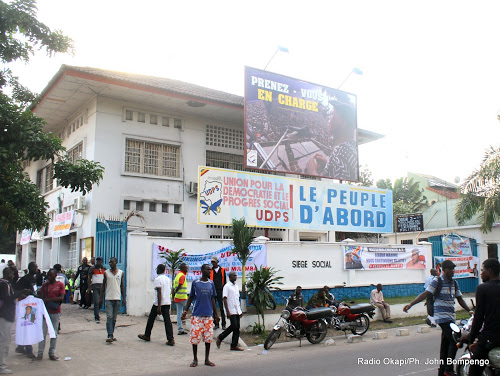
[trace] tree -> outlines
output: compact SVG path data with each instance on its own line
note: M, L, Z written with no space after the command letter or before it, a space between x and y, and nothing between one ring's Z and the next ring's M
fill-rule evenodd
M248 290L250 302L255 306L257 313L262 319L262 328L265 328L264 309L276 309L276 303L270 290L281 290L275 286L284 284L280 280L284 277L276 276L277 272L273 267L263 267L261 266L251 274L249 280L246 284ZM260 328L260 319L258 323Z
M165 260L166 269L170 269L172 277L173 282L175 278L175 271L180 268L180 266L183 262L184 257L187 256L183 249L176 251L165 248L161 246L159 246L160 252L159 256Z
M246 279L245 266L250 257L251 253L252 253L249 248L254 239L255 228L247 225L245 218L237 219L232 218L230 234L232 239L232 243L234 247L233 252L242 264L242 293L241 297L242 301L242 308L246 311L246 290L245 285Z
M373 180L371 171L368 168L368 166L360 166L359 179L360 177L359 183L356 185L368 187L372 187L374 183Z
M484 234L491 231L493 225L500 217L500 148L489 147L486 152L479 169L473 172L464 182L461 186L461 191L463 194L457 207L455 215L458 224L462 225L469 220L475 215L479 213L479 220L481 224L481 229Z
M58 185L85 194L91 190L93 185L99 183L103 176L104 168L97 162L82 160L72 163L65 155L65 149L58 138L52 133L43 133L44 120L34 115L27 107L37 96L19 83L19 79L8 68L0 72L0 221L8 232L26 228L39 230L49 224L46 212L48 206L35 185L29 179L28 175L23 170L22 162L44 160L53 162L53 178L57 179ZM45 25L36 19L36 0L18 0L10 3L0 2L0 60L5 64L18 60L28 62L36 49L43 50L50 56L59 52L67 52L72 50L72 40L58 31L52 31ZM9 96L4 92L10 91Z
M414 182L412 178L408 180L408 178L395 179L394 185L393 186L390 179L378 180L376 184L378 188L392 190L393 196L393 212L395 215L400 214L405 214L419 212L426 208L428 204L426 196L423 195L424 190L419 188L419 182Z

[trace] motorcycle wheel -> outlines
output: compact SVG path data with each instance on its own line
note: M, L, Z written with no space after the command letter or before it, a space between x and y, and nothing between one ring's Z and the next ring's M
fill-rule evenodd
M267 350L271 348L276 341L280 336L281 332L281 328L277 330L275 329L274 329L270 332L264 344L264 349Z
M327 327L325 323L321 320L318 320L314 326L306 333L306 337L309 342L313 344L317 344L323 341L326 336L327 332Z
M358 324L356 327L351 329L352 333L356 335L362 335L366 333L368 331L370 323L368 318L366 315L362 314L356 319L356 323Z

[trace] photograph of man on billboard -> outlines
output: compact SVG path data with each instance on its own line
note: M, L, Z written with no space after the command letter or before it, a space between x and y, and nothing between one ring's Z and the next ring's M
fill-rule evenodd
M359 177L356 120L356 97L352 94L279 75L247 67L246 72L245 105L245 125L246 151L245 166L249 168L331 178L357 182Z

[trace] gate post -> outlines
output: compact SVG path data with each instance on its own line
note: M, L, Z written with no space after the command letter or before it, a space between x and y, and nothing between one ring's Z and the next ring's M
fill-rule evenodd
M149 298L152 293L150 286L151 282L152 248L147 246L147 232L137 231L133 231L128 234L127 270L128 274L127 283L127 313L132 316L143 316L150 310L152 302Z

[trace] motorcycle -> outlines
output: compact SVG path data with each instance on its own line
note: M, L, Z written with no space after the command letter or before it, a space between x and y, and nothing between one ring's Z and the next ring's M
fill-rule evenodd
M323 341L327 333L327 325L323 319L332 315L330 308L326 307L315 308L308 310L301 307L290 307L288 303L288 299L285 299L287 303L286 307L282 312L280 318L269 334L264 344L264 349L267 350L271 348L276 341L281 335L283 329L287 337L299 339L300 345L303 337L306 337L309 342L313 344L317 344Z
M333 305L329 308L332 312L332 316L324 319L327 325L327 326L337 330L341 330L345 332L349 330L356 335L363 335L368 331L370 324L368 316L373 319L375 312L375 307L369 303L354 304L350 306L343 302L342 302L337 305Z
M488 357L489 362L484 369L482 375L485 376L500 376L500 347L496 347L489 352ZM463 355L459 359L457 363L455 372L456 372L458 376L469 376L469 371L470 363L475 346L475 344L470 345L466 344ZM460 341L461 336L470 332L474 316L473 315L468 319L464 319L460 321L459 325L452 323L450 325L453 337L457 344L457 348L461 348Z

